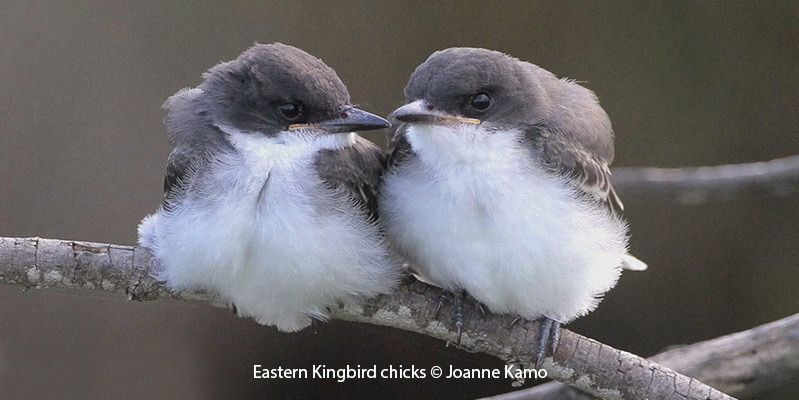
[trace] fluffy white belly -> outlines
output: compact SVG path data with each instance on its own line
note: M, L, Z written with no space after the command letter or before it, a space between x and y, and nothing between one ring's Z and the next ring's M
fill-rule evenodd
M312 318L323 319L328 315L326 307L336 301L388 292L394 286L399 274L387 251L376 226L368 221L363 210L357 208L348 194L324 187L306 159L288 164L267 165L260 173L239 173L246 168L216 165L213 179L203 185L202 194L182 199L172 213L162 210L144 220L140 226L140 244L151 249L161 269L160 277L171 287L181 290L206 289L235 304L242 316L251 316L261 324L274 325L284 331L296 331L309 325Z
M418 158L385 179L381 204L381 212L389 239L426 277L448 289L464 289L494 312L515 314L532 319L544 315L565 323L595 308L601 295L615 285L626 250L626 225L600 208L580 200L564 181L541 170L520 145L514 132L492 134L468 128L457 130L416 126L407 133Z

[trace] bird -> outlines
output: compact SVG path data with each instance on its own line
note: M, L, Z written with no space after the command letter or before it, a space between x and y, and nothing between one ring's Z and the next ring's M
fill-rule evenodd
M460 306L465 293L494 313L514 315L539 322L534 358L537 366L556 350L561 326L595 309L604 294L615 286L622 268L643 270L647 264L628 254L628 226L621 216L622 202L611 184L609 167L614 157L613 131L609 117L592 91L569 79L562 79L544 69L501 52L478 48L457 47L436 51L413 71L405 88L406 103L392 113L386 167L380 192L379 208L385 232L394 250L407 260L421 278L454 294L458 343L461 336Z
M279 331L294 332L330 317L329 307L338 302L351 302L393 291L402 274L401 265L391 253L377 222L377 189L383 169L383 150L353 132L385 128L390 125L384 118L352 106L347 88L333 69L319 59L298 48L280 43L255 44L235 59L209 68L198 87L179 90L164 103L166 128L173 149L169 155L164 182L164 199L156 212L144 218L138 227L139 244L151 252L153 275L175 291L204 291L229 304L240 317L252 317L257 323L276 327Z

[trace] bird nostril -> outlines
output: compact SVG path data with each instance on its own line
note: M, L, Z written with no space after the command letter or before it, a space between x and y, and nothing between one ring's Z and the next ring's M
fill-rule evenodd
M429 111L433 111L433 106L429 104L426 104L425 108Z
M340 118L344 119L348 117L348 113L345 111L344 111L340 113Z

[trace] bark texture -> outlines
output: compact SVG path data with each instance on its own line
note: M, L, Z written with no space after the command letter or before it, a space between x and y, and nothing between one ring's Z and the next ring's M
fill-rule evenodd
M730 395L750 398L777 387L799 377L799 313L777 321L744 331L697 343L669 350L648 359L686 375L694 377ZM552 382L531 388L492 397L491 400L589 400L595 397L558 382Z
M88 289L121 292L133 300L153 300L165 297L215 301L207 294L182 294L172 293L149 275L150 255L145 249L120 245L34 238L0 238L0 283L19 285L26 288L57 287L71 289ZM700 400L733 399L727 395L699 381L637 356L611 347L564 329L561 335L560 344L554 356L545 360L544 365L549 378L559 380L603 399L693 399ZM457 337L452 324L435 319L435 307L440 291L416 280L402 285L393 296L383 296L359 305L341 304L334 308L332 315L336 319L394 327L450 341ZM465 329L461 345L467 351L487 353L523 369L532 368L532 340L538 326L528 321L514 322L511 316L483 315L474 304L465 304L463 314ZM448 304L440 315L449 315Z

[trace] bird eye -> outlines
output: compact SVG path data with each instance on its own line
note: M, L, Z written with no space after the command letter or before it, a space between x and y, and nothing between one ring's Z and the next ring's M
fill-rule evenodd
M301 110L300 106L294 103L285 103L278 106L280 112L286 119L290 121L294 121L298 119L301 114Z
M484 111L490 107L492 101L490 96L485 93L479 93L472 96L470 100L470 105L475 109L479 111Z

